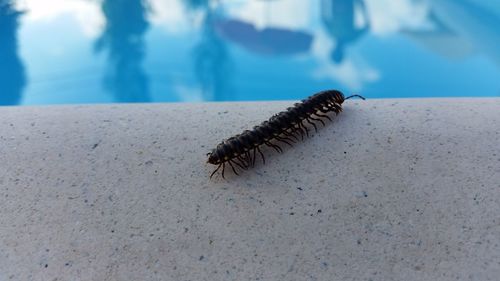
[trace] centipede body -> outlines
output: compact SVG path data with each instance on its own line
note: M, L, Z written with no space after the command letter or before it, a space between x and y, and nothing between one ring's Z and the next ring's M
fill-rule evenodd
M238 175L237 168L245 170L255 165L256 159L260 156L265 165L265 158L261 148L264 145L272 148L279 153L283 152L282 147L278 144L285 144L291 146L295 143L309 136L309 125L317 131L317 123L325 125L324 120L331 120L329 113L334 112L337 116L342 110L342 105L345 100L354 97L364 98L358 95L353 95L345 98L342 92L335 90L327 90L319 92L275 115L255 127L251 130L246 130L239 134L229 138L221 142L208 154L208 163L218 166L210 175L210 179L220 168L223 179L226 166L227 163L236 175Z

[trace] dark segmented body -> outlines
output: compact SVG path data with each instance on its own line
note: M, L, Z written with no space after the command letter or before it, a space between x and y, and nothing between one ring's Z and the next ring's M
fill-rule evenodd
M365 99L358 95L354 95L347 98L339 91L335 90L327 90L315 94L287 109L287 110L274 115L268 120L253 128L253 130L247 130L220 143L207 155L209 156L208 163L218 165L217 169L211 174L211 178L222 166L222 177L224 177L225 164L228 163L236 175L237 173L234 164L242 169L246 169L254 165L257 155L257 151L261 156L264 164L265 162L264 155L260 149L263 144L273 148L281 153L282 149L275 141L281 142L291 146L296 141L298 141L298 134L302 138L309 135L309 131L305 124L306 123L312 126L317 131L316 121L326 125L321 118L325 118L331 120L327 113L334 112L337 116L342 110L342 104L345 100L356 96Z

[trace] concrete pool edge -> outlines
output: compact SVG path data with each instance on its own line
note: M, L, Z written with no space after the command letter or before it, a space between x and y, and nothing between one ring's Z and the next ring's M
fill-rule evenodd
M85 280L157 280L186 278L195 280L280 279L422 280L467 278L493 280L500 274L499 254L500 156L499 152L500 98L434 99L410 99L348 100L343 113L312 137L279 155L271 152L267 163L235 178L207 180L212 167L205 164L205 153L221 140L252 126L292 104L288 102L52 106L0 108L0 203L3 207L0 217L2 249L0 278L47 280L75 278Z

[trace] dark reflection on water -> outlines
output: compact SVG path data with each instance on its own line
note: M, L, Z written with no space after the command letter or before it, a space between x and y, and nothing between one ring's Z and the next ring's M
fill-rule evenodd
M366 12L366 8L363 0L321 0L321 14L322 22L326 31L334 40L336 44L335 48L331 52L330 59L336 63L340 63L344 58L345 49L348 45L353 44L364 34L368 32L369 28L368 19ZM355 24L355 7L357 7L361 10L366 22L365 26L357 27Z
M202 10L208 10L209 8L210 1L208 0L185 0L184 2L187 8L191 10L201 9Z
M195 65L194 64L196 77L200 84L202 93L204 100L225 100L230 99L229 90L229 86L231 79L231 74L230 69L231 65L231 61L225 41L219 35L215 30L215 26L222 16L220 11L209 6L209 1L197 0L190 0L187 5L192 9L198 9L203 11L203 22L200 41L196 44L193 50Z
M9 0L0 0L0 105L15 105L19 104L22 97L22 93L26 83L25 71L23 63L20 58L18 52L18 43L17 34L19 26L18 19L22 13L14 8L14 3Z
M313 38L314 37L305 32L298 31L282 28L268 28L258 29L251 24L240 20L232 19L230 20L219 21L217 24L217 31L225 39L240 45L249 50L255 53L267 55L289 55L303 53L309 51Z
M114 95L116 102L150 102L149 79L143 68L142 64L145 56L145 49L144 36L149 26L146 19L147 9L145 3L141 0L103 0L102 9L106 21L106 25L104 31L98 40L95 45L96 51L101 51L106 50L108 54L109 69L104 81L105 88Z

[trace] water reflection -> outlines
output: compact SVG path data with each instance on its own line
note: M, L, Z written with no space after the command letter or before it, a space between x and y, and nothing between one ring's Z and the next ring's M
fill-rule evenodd
M454 43L461 43L473 47L468 50L469 52L476 51L482 52L493 59L500 66L500 3L493 1L490 3L476 3L469 1L436 0L430 3L433 14L439 21L443 29L450 35L457 39ZM436 40L433 41L427 40L428 46L435 47L435 49L446 50L442 55L454 54L454 48L462 46L458 45Z
M185 3L188 9L193 10L195 10L200 9L205 10L209 9L209 0L185 0Z
M22 13L16 10L12 1L8 0L0 0L0 105L15 105L19 104L22 96L22 93L26 83L26 79L24 66L18 54L18 44L17 33L19 26L18 19Z
M231 81L230 60L228 49L224 40L220 38L215 28L217 23L222 16L219 10L215 7L210 7L208 0L192 0L188 2L192 9L198 8L204 10L204 16L201 34L201 40L194 48L195 72L198 81L201 85L202 94L205 100L226 100L231 99L228 88L229 81Z
M232 19L218 22L217 27L218 32L226 39L236 43L255 53L270 55L288 55L308 52L310 48L313 38L311 35L305 32L291 30L284 28L266 27L268 28L258 29L252 24L239 20Z
M142 65L145 55L145 50L144 36L149 26L146 19L147 9L146 4L140 0L104 0L102 7L102 11L106 20L106 24L103 33L96 43L96 50L101 51L107 48L110 68L104 82L106 89L112 92L117 102L151 102L149 90L149 79L144 70Z
M336 44L330 55L331 60L336 63L341 63L344 58L345 48L356 41L369 30L366 8L364 4L363 0L321 0L321 17L324 27L327 32L334 40ZM355 16L357 10L359 10L364 20L364 25L358 26Z
M24 0L12 5L14 0L0 0L0 104L32 104L106 102L111 94L116 102L147 102L162 101L287 99L298 98L308 92L331 87L340 88L348 92L357 91L369 97L476 96L497 96L500 88L500 2L484 0L400 0L396 1L356 0L275 0L271 1L257 0L225 1L215 0L94 0L56 1L50 5L37 0ZM87 53L89 44L95 44L95 61L90 61ZM39 81L27 87L24 67L29 70L30 81ZM82 82L94 86L91 96L82 87ZM101 73L105 73L102 87L93 80ZM30 12L21 16L16 9Z

